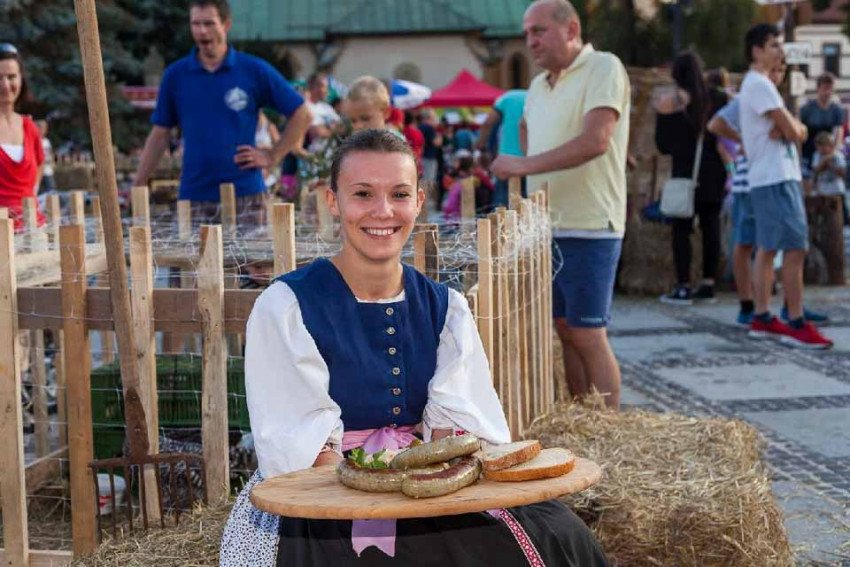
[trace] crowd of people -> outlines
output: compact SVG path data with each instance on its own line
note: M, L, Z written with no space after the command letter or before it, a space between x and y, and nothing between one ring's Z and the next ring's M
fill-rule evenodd
M279 517L256 510L249 500L250 488L269 476L341 461L352 448L398 450L415 437L430 440L467 431L490 443L505 443L511 438L472 315L462 295L400 263L402 251L424 206L440 212L449 223L459 219L462 188L472 182L479 213L508 203L508 178L522 178L524 193L550 188L554 246L562 264L553 277L553 319L562 348L569 395L580 398L597 389L611 408L619 407L620 369L606 335L626 221L626 186L631 88L622 62L584 41L578 13L567 0L535 0L524 13L523 27L528 49L542 71L525 90L507 91L482 121L441 118L431 109L404 112L394 108L387 84L372 75L360 77L331 102L329 77L316 72L299 91L264 60L238 51L227 43L232 21L227 0L190 0L190 26L195 48L165 70L133 185L145 185L180 128L183 160L179 197L193 201L193 217L216 223L220 216L218 186L225 181L235 184L240 219L262 226L269 186L307 211L323 198L340 224L341 251L275 280L258 298L248 322L245 357L246 391L259 468L236 502L222 538L221 565L354 564L360 558L373 564L418 564L423 555L501 564L605 565L607 560L589 530L568 508L557 502L443 518L381 522L313 521ZM832 99L833 78L818 79L818 96L793 117L777 90L785 75L780 34L774 26L758 24L744 38L750 68L735 98L722 71L706 74L698 57L689 51L678 56L671 67L675 88L655 100L657 149L672 156L673 177L695 178L694 216L672 220L671 236L677 286L662 299L675 304L714 300L720 254L720 211L731 192L734 223L734 270L741 307L738 319L755 339L774 339L803 348L829 348L832 344L812 324L820 315L804 308L802 275L808 240L803 193L843 194L846 163L841 153L844 114ZM19 223L22 197L32 196L49 171L41 129L15 107L26 94L24 65L13 45L0 44L0 200ZM783 322L769 311L776 255L782 254ZM702 280L691 287L691 234L697 219L702 238ZM283 118L279 129L264 113L267 109Z
M732 98L727 76L722 70L706 74L698 56L690 51L679 55L672 64L673 89L656 100L657 120L655 138L659 152L672 156L672 177L695 178L694 217L672 219L672 245L677 284L661 300L675 305L714 300L721 245L721 210L730 196L734 251L731 261L741 307L736 322L748 328L752 339L774 339L794 347L815 349L831 348L832 342L813 325L828 320L826 315L803 307L803 269L809 241L804 195L843 195L846 162L836 148L843 147L845 115L833 98L834 77L827 73L817 79L817 97L802 107L799 120L790 113L778 89L785 79L786 71L779 29L762 23L749 30L745 42L750 69L744 78L738 94ZM702 279L695 289L691 286L691 236L695 216L699 221L702 249ZM777 318L770 313L769 304L774 284L774 262L780 253L784 301Z

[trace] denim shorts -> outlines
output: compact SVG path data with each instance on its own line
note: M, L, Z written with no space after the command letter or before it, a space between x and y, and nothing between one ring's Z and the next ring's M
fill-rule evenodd
M756 233L755 222L751 198L749 192L735 192L733 195L732 212L733 228L733 241L734 245L751 246L755 244Z
M808 250L808 228L802 193L802 187L799 181L785 181L776 184L751 188L750 194L755 221L756 235L755 244L758 248L769 251L786 250Z
M553 238L553 267L556 271L553 276L553 317L558 318L566 318L569 325L573 327L595 328L606 327L609 321L615 278L623 240L617 238Z

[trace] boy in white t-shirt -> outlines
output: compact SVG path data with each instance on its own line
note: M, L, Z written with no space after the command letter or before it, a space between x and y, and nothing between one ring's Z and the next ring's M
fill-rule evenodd
M742 141L749 161L748 181L756 228L755 243L757 250L753 274L755 313L749 334L754 339L775 339L796 347L816 349L830 348L833 342L824 337L803 315L803 266L808 244L808 230L802 192L800 164L796 143L806 140L806 127L788 112L776 87L769 78L769 73L782 59L782 42L777 27L767 24L758 24L748 31L745 39L750 68L743 81L739 98ZM773 260L780 249L783 253L782 277L790 324L786 325L770 313L769 306L773 275Z

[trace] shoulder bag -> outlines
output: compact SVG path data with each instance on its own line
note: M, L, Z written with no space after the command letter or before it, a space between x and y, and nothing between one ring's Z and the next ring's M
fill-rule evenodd
M704 134L702 132L698 138L694 163L691 178L672 177L666 181L662 189L660 210L663 215L670 218L691 218L694 214L694 205L695 193L702 155Z

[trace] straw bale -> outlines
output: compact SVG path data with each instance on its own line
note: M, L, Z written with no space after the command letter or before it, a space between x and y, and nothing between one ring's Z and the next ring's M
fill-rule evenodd
M147 532L137 532L129 537L105 541L92 556L79 559L72 563L72 567L134 567L138 566L177 567L211 566L218 565L220 542L224 526L232 506L231 502L210 507L197 507L190 516L181 516L180 523L177 527L169 527L165 529L152 529Z
M603 479L591 489L565 499L595 532L606 552L620 565L636 566L673 565L759 567L793 565L792 554L784 528L782 513L774 499L766 469L761 460L762 441L754 428L738 420L692 418L679 415L631 411L617 413L605 410L601 396L595 396L585 404L559 404L549 413L538 418L526 434L526 438L539 438L544 446L562 446L601 464L604 470Z

